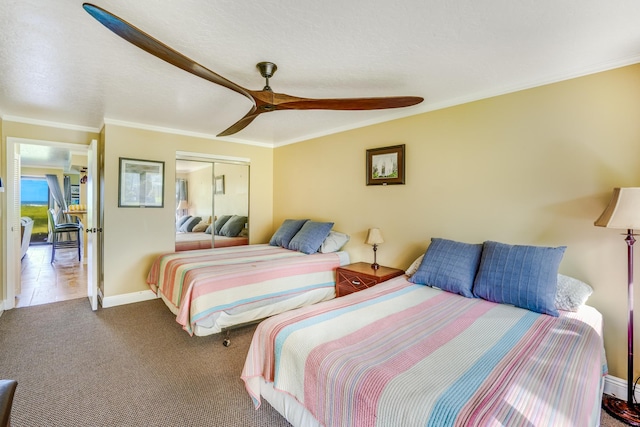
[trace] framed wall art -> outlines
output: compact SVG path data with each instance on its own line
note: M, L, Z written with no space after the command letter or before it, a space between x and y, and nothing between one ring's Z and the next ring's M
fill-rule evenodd
M384 185L405 184L405 144L397 145L366 150L366 185Z
M219 175L214 178L214 194L224 194L225 192L225 176L223 175Z
M147 207L156 208L162 208L164 205L164 162L158 161L152 161L124 158L120 158L119 173L119 182L118 207L132 207L143 208Z

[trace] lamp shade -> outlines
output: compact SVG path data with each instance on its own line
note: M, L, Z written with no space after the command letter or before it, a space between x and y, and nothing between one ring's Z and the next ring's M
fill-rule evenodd
M178 205L177 209L186 210L188 209L188 204L186 200L181 200Z
M640 187L628 187L626 188L614 188L613 196L602 214L595 222L595 226L619 229L640 229Z
M381 232L380 229L376 228L372 228L367 231L369 232L368 233L367 238L365 243L371 245L384 243L384 240Z

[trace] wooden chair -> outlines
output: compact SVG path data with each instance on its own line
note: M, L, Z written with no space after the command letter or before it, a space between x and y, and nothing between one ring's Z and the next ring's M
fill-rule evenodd
M49 220L51 224L53 240L52 245L51 263L55 262L54 261L56 249L77 248L78 252L78 260L81 261L81 235L82 225L78 223L57 223L55 218L56 216L54 209L49 209L48 212ZM61 234L67 233L65 238L61 239ZM75 239L72 238L75 233Z
M17 385L17 381L13 380L0 380L0 427L5 427L9 426L11 412L14 395Z

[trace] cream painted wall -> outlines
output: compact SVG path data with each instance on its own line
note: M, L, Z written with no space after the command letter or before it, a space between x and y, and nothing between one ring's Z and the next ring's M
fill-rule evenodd
M204 164L206 167L199 169L188 174L189 213L194 216L199 216L206 221L209 217L213 215L213 164Z
M43 177L47 174L52 174L57 175L59 183L62 189L64 178L64 173L62 169L54 168L45 168L25 167L21 167L21 176Z
M214 197L216 216L229 215L236 215L247 216L249 207L248 199L249 195L249 166L234 164L216 163L214 167L215 177L224 176L224 194L216 194Z
M563 245L568 246L559 271L590 283L596 291L588 302L603 312L605 323L605 343L611 375L626 378L626 245L619 231L594 227L593 223L607 204L614 186L640 186L640 64L558 83L277 148L274 160L274 230L284 219L305 217L336 222L333 229L351 234L351 240L345 248L353 261L373 261L372 247L363 244L368 227L380 227L386 241L378 249L378 263L404 269L427 248L431 236L470 242L493 240L514 244ZM365 149L397 144L406 144L406 186L365 186Z
M145 279L153 261L159 254L174 251L175 195L175 159L177 150L190 152L249 158L251 162L250 181L252 187L250 204L251 228L250 243L266 243L272 232L273 193L272 189L273 167L273 149L131 128L107 124L105 128L105 160L104 165L105 183L104 228L104 295L108 297L149 290ZM164 208L118 208L118 171L119 157L125 157L165 162L165 193Z

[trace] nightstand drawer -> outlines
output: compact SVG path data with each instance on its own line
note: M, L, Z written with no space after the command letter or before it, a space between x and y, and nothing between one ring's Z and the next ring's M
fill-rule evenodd
M339 297L366 289L397 276L404 274L404 270L381 266L377 270L371 269L371 264L360 262L342 266L337 268L336 273L336 296Z
M337 275L337 281L340 288L340 294L343 295L349 293L356 292L368 288L377 284L377 280L368 277L348 272L343 271L339 271Z

